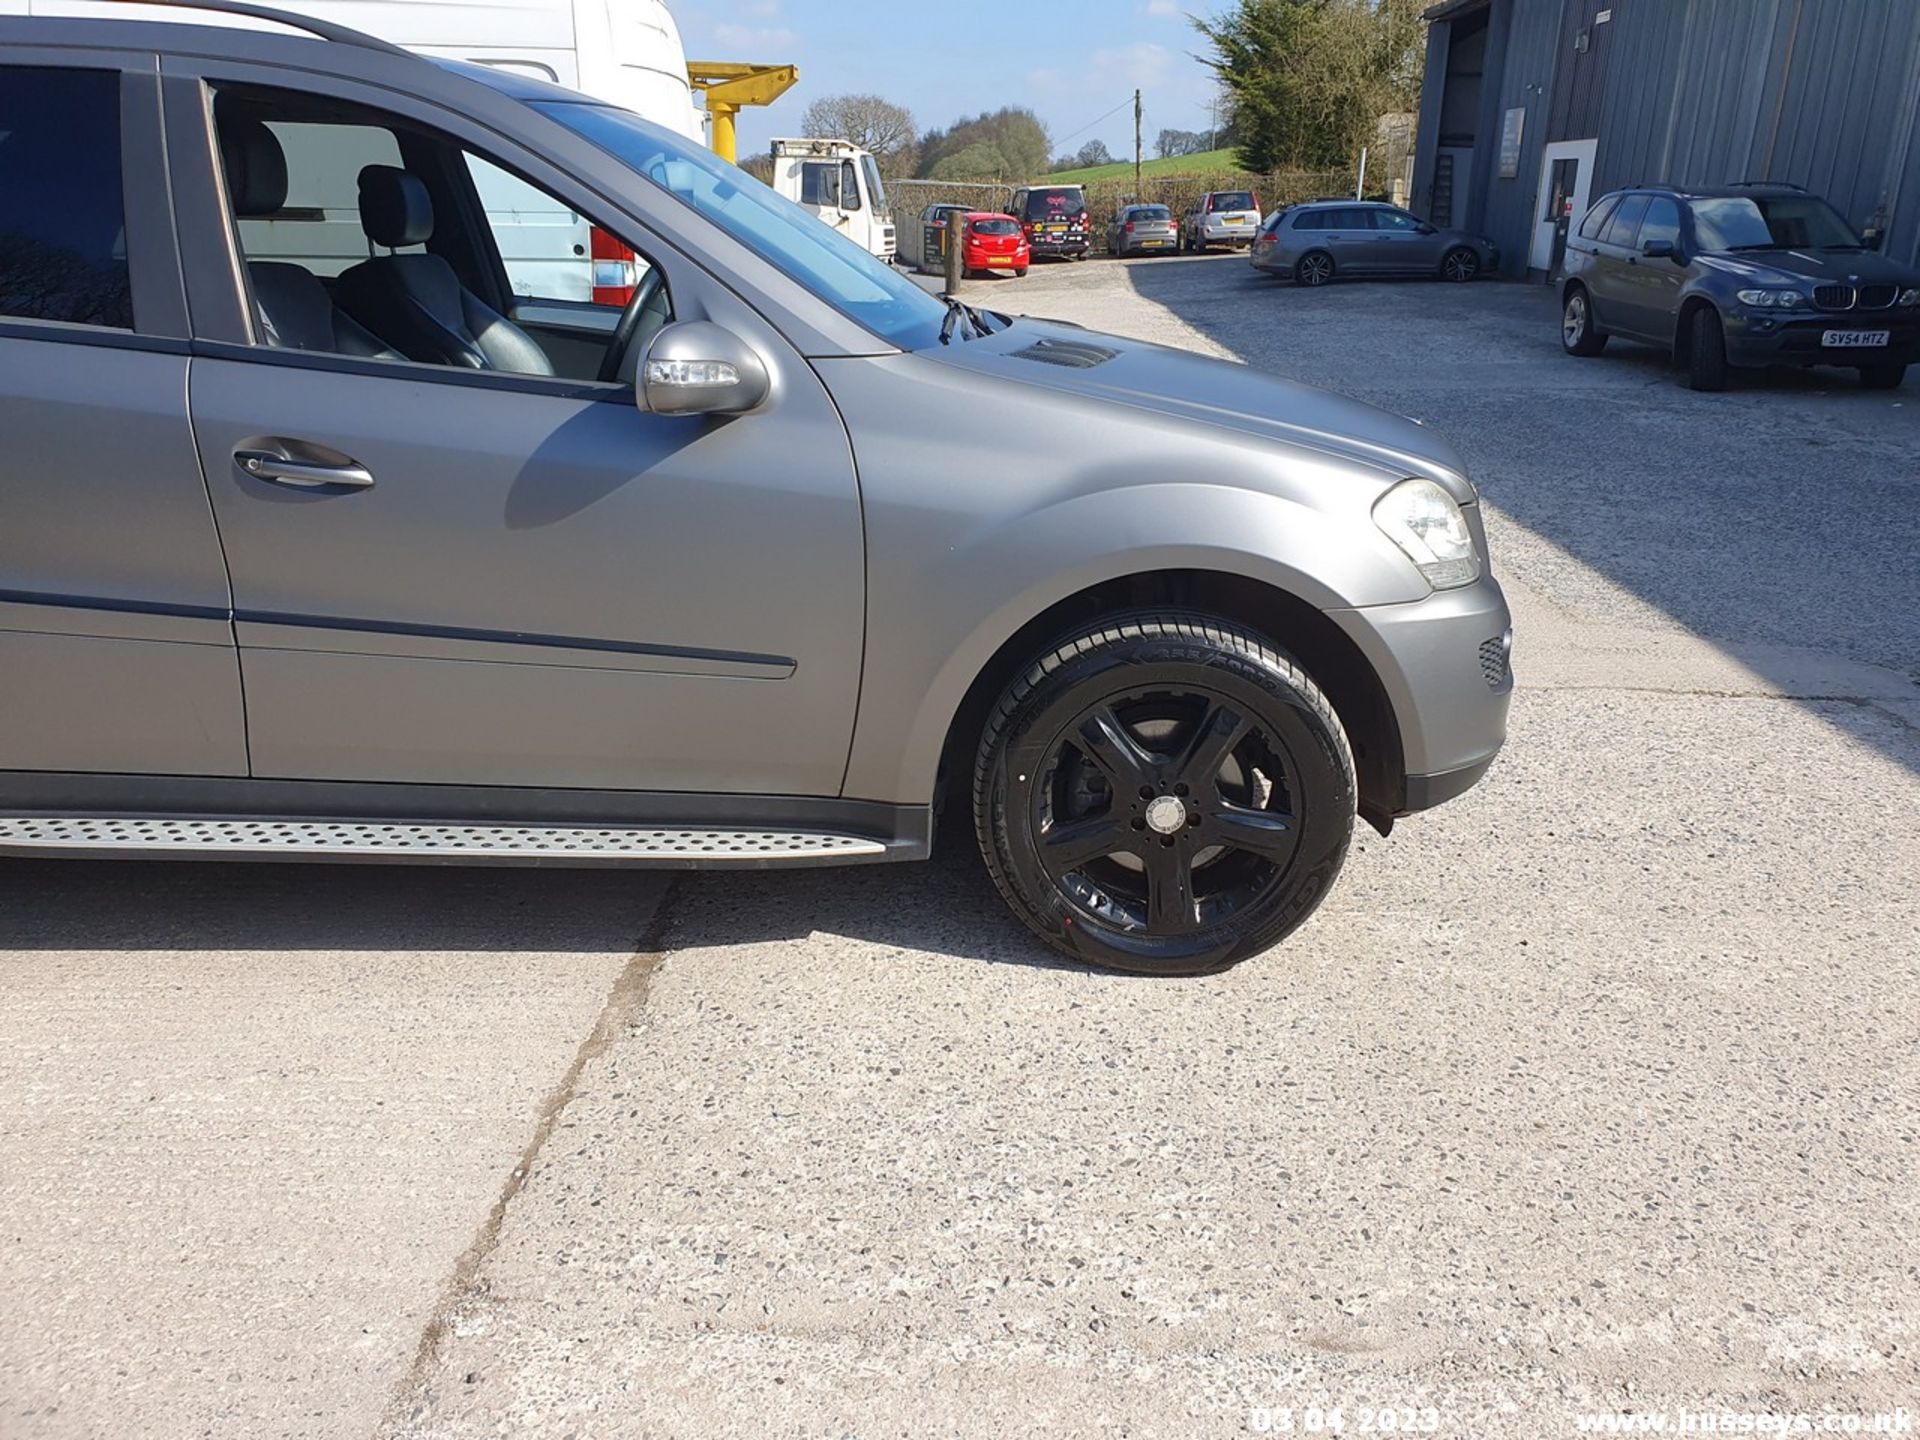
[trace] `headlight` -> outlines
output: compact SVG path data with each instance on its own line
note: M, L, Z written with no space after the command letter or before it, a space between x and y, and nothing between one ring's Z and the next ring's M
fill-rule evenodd
M1905 289L1898 298L1898 305L1905 307L1912 307L1920 304L1920 287Z
M1744 289L1737 292L1737 297L1743 304L1758 308L1797 308L1805 302L1805 298L1800 291L1781 289Z
M1412 478L1398 484L1377 502L1371 514L1379 528L1403 550L1434 588L1445 589L1472 583L1481 573L1480 560L1460 506L1438 483L1422 478Z

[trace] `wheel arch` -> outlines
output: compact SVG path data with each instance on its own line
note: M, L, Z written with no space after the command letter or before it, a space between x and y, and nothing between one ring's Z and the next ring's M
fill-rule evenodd
M1244 575L1206 569L1161 569L1128 573L1092 584L1051 604L1005 638L976 673L948 723L936 783L936 800L967 804L975 751L991 705L1019 670L1074 629L1112 615L1143 608L1174 608L1206 612L1264 634L1299 661L1335 708L1353 751L1362 815L1384 835L1391 827L1393 814L1404 808L1405 764L1399 721L1387 692L1370 662L1344 631L1317 606L1276 585Z

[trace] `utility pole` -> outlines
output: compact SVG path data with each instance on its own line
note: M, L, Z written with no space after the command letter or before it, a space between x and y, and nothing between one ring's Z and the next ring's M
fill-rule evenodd
M1135 140L1135 182L1134 193L1136 199L1140 198L1142 181L1142 110L1141 89L1136 89L1134 100Z

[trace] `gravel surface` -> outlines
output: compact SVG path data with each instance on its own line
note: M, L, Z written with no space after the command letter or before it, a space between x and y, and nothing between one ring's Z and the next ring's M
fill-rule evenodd
M1233 1436L1341 1406L1343 1434L1378 1433L1381 1406L1469 1440L1574 1436L1584 1411L1919 1412L1920 852L1920 619L1912 602L1920 380L1888 396L1796 376L1697 397L1646 354L1561 357L1550 297L1517 286L1355 285L1295 292L1226 257L1038 266L1025 281L970 284L970 297L1241 358L1419 415L1464 448L1489 499L1496 564L1517 606L1519 682L1510 748L1480 788L1382 839L1365 830L1330 902L1282 949L1207 981L1147 982L1059 965L1006 915L955 823L929 866L688 877L0 865L0 1436Z

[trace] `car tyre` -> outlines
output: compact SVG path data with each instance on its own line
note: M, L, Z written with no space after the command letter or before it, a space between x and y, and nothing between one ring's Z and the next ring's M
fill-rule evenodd
M1309 287L1316 287L1329 283L1333 277L1335 268L1332 256L1326 252L1316 250L1303 255L1294 266L1293 277L1296 284Z
M1563 348L1571 355L1586 357L1597 355L1606 347L1608 335L1599 329L1594 317L1590 298L1582 285L1574 285L1568 290L1563 307L1563 325L1562 330Z
M1457 283L1467 283L1477 278L1480 268L1479 257L1469 246L1455 246L1444 255L1441 262L1441 274L1446 280Z
M1690 387L1697 391L1716 392L1726 389L1729 368L1727 359L1724 327L1718 312L1709 305L1700 305L1690 315L1688 370Z
M1023 266L1015 269L1013 273L1018 278L1023 278L1027 276L1028 272L1028 267Z
M1000 695L984 727L973 778L977 841L996 885L1013 912L1053 949L1095 966L1154 975L1196 975L1224 969L1277 943L1305 920L1327 894L1343 863L1353 831L1357 788L1349 741L1330 703L1305 672L1270 640L1228 620L1196 612L1156 611L1117 615L1077 631L1025 666Z
M1861 383L1865 388L1879 390L1891 390L1899 387L1904 379L1908 367L1903 363L1860 366Z

